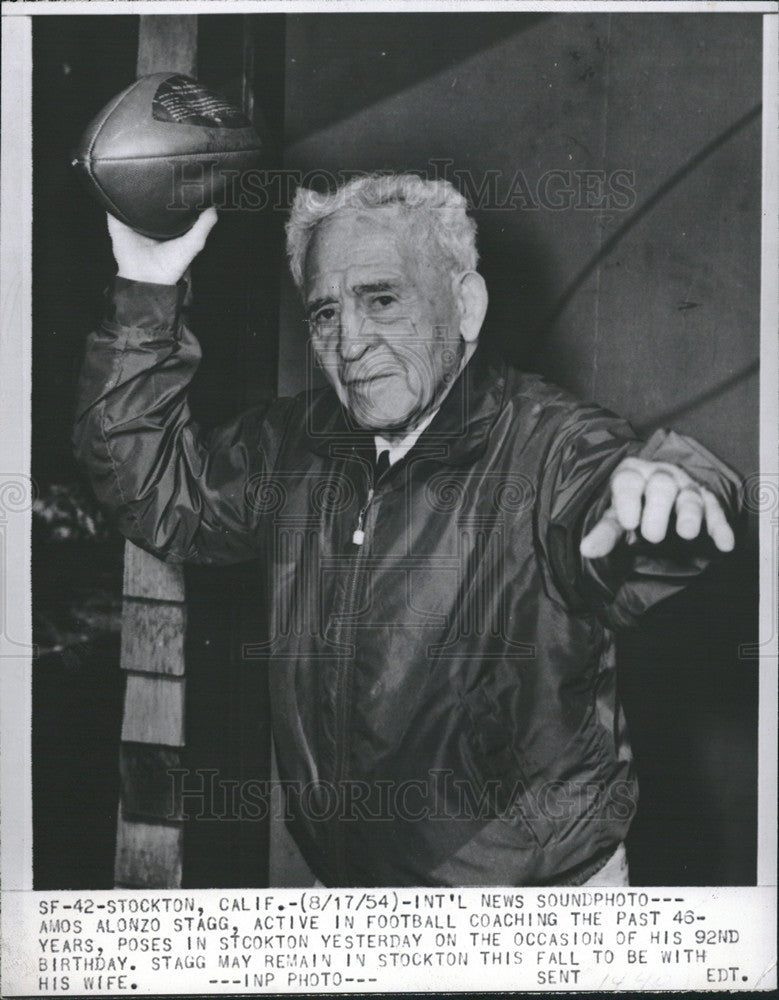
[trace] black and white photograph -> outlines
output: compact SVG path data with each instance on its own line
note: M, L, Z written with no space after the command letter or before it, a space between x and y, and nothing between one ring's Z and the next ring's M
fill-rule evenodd
M608 953L626 976L624 988L771 989L775 984L777 524L776 175L776 5L766 4L307 4L6 3L3 104L28 144L3 158L3 369L10 374L3 404L0 544L3 560L3 888L30 894L31 966L3 995L189 993L176 968L203 994L430 989L613 989ZM111 907L109 900L180 899L152 934L135 929L109 960L91 933L123 931L93 916L149 910ZM344 941L256 933L313 928L327 917L329 930L366 931ZM695 908L695 899L739 900L730 925ZM231 911L269 907L289 913L239 925ZM198 938L187 900L214 919ZM381 972L343 972L363 952ZM764 948L773 949L773 969L748 965Z

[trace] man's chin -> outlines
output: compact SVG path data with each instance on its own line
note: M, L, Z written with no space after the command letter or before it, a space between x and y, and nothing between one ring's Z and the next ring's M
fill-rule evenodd
M403 415L367 412L349 406L349 413L355 423L362 429L381 436L392 437L403 435L412 428L416 421L413 413Z
M362 401L349 399L346 405L351 418L360 428L385 437L393 437L402 436L414 427L418 421L420 410L416 404L404 409L396 407L390 408L360 405Z
M368 400L364 392L347 392L343 401L352 419L360 428L379 434L387 433L393 435L402 434L415 420L419 412L419 406L416 400L409 400L405 407L397 397L385 401L390 405L381 405L381 399Z

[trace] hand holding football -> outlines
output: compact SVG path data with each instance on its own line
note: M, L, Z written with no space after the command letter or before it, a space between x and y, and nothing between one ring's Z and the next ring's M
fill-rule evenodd
M183 275L196 255L202 250L209 232L218 220L216 209L212 207L202 213L191 228L182 236L164 241L154 240L138 233L108 213L107 217L113 252L118 268L118 276L132 280L157 284L176 284Z
M188 77L170 71L140 78L106 105L87 127L71 161L88 188L113 216L143 235L159 241L186 234L206 207L222 203L227 183L259 163L261 141L250 121L236 108Z

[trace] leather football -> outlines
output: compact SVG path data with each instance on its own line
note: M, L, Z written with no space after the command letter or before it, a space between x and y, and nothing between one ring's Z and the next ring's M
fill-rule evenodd
M242 112L189 77L173 72L163 72L142 77L110 101L90 123L72 155L72 164L90 191L111 214L141 234L157 239L169 239L183 234L192 226L199 213L209 206L226 207L237 188L236 179L260 162L261 143L255 128Z

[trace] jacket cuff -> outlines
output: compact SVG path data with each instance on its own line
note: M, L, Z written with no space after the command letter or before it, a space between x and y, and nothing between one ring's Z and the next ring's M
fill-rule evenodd
M131 328L176 330L179 316L184 303L187 289L186 279L181 279L176 285L169 285L135 281L117 276L112 281L105 291L106 303L105 320L112 325Z
M733 521L740 512L743 501L742 476L694 439L670 430L656 430L638 453L639 458L651 461L662 461L680 466L698 483L708 488L724 504L726 514Z

